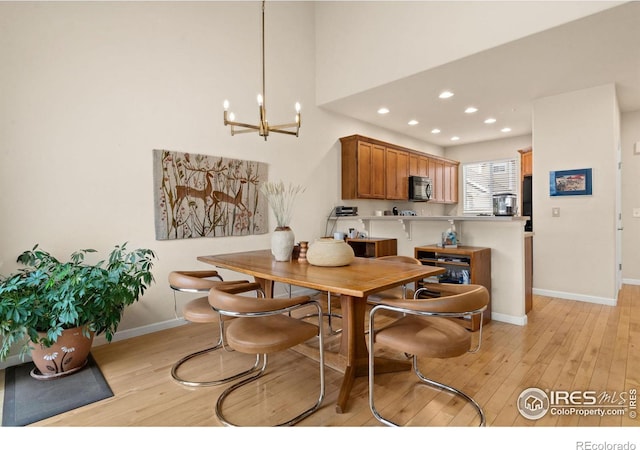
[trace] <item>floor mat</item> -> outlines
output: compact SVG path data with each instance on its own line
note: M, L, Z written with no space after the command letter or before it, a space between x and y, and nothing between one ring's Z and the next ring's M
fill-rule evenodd
M24 426L85 405L113 396L113 393L90 353L87 365L81 370L69 376L51 380L37 380L30 376L30 372L34 366L32 362L10 367L5 370L4 399L2 414L2 426Z

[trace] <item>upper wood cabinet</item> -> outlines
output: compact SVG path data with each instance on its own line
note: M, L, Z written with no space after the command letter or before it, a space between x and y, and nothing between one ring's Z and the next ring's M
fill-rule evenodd
M444 172L443 203L458 203L458 179L459 163L444 162Z
M442 202L444 199L444 162L438 159L430 158L429 161L429 176L432 181L432 201L437 202Z
M342 143L342 199L349 199L361 198L368 199L385 199L385 158L386 148L382 145L355 139L343 138Z
M409 175L416 176L420 176L429 177L429 158L426 156L415 154L409 154Z
M352 135L340 139L342 147L342 199L369 199L408 200L408 177L412 175L431 177L433 185L432 201L436 203L458 203L458 162L437 157L359 135Z
M517 151L521 154L521 177L532 175L532 148L523 149Z
M408 187L409 165L409 152L390 148L386 148L386 168L385 172L386 178L386 199L397 200L408 200Z

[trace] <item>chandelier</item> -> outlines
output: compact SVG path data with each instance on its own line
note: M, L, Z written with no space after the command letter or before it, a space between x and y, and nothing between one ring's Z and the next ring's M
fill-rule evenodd
M257 125L238 122L235 121L235 117L232 112L228 112L229 106L228 100L224 100L224 126L231 126L231 135L243 133L256 132L266 140L271 132L292 135L298 137L301 124L300 104L296 102L295 107L296 113L295 122L278 125L270 125L267 119L266 114L265 71L265 1L262 1L262 93L257 95L257 100L259 108L259 122ZM242 128L239 131L236 127Z

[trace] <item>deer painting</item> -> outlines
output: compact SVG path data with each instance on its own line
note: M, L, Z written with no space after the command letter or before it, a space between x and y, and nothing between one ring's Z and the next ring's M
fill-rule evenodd
M259 196L257 187L261 180L266 179L266 164L261 163L157 150L153 160L159 173L155 177L158 192L156 206L156 231L158 238L169 239L192 237L238 235L265 233L267 225L266 201Z

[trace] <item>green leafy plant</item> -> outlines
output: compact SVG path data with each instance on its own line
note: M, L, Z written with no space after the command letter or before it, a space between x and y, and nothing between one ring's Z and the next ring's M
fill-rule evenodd
M102 260L94 264L87 264L85 260L86 254L97 252L92 249L82 249L73 253L69 261L63 262L36 246L20 255L17 260L26 267L7 277L0 277L0 335L2 342L0 349L0 361L6 358L13 344L28 337L19 354L23 357L30 352L30 342L48 347L53 344L65 329L82 326L85 335L92 331L98 334L104 333L106 340L110 343L120 322L125 307L137 301L154 280L152 273L153 261L156 257L153 251L148 249L127 250L126 243L114 247L106 261Z

